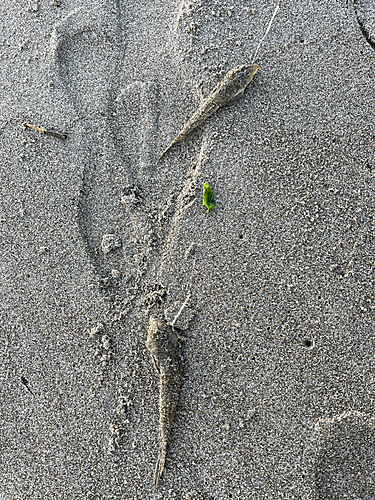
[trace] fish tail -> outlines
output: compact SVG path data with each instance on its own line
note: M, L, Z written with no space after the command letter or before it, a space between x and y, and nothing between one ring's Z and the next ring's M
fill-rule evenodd
M165 155L174 144L174 142L170 144L163 152L159 158L156 163L156 166L158 166L160 162Z
M159 450L159 455L155 471L155 488L157 488L163 472L165 463L166 455L166 443L162 445L161 446Z
M184 130L175 138L175 139L164 151L161 155L156 163L157 166L159 164L161 160L165 155L173 146L186 137L187 134L186 134Z

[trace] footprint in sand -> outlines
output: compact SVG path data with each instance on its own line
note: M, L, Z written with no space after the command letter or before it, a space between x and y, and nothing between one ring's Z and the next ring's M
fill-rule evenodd
M123 148L124 154L129 165L132 165L133 176L132 181L138 188L142 185L144 190L151 189L154 182L155 164L158 147L155 140L158 134L157 133L160 110L159 95L159 85L157 81L145 82L139 81L135 81L120 90L118 97L116 99L116 122L118 131L119 141Z
M50 69L50 79L55 92L62 94L75 109L78 133L70 137L77 140L77 148L80 152L79 163L84 166L79 204L78 225L92 263L108 288L113 285L117 289L134 275L140 274L144 259L142 249L150 229L136 210L142 195L137 186L136 172L139 153L147 159L147 152L139 151L139 144L145 144L142 136L153 119L143 108L151 108L145 100L150 99L154 87L136 83L121 91L119 84L124 47L123 33L120 10L109 3L89 8L81 7L74 10L54 26L50 43L51 62ZM103 242L111 238L121 243L112 246L109 252ZM143 128L138 125L141 111L145 118ZM130 110L123 109L124 101L132 106ZM135 237L134 225L140 229Z
M310 460L312 477L314 484L314 493L316 500L341 500L345 498L367 500L375 498L375 418L357 411L349 411L328 419L320 419L315 425L312 442Z
M367 0L353 0L354 8L358 23L362 32L366 40L373 49L375 49L375 3Z

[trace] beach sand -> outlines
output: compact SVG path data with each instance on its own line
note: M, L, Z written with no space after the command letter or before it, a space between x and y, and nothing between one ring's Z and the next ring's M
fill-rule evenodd
M135 1L5 0L1 6L0 138L1 188L0 496L1 500L220 499L375 499L374 219L375 11L369 1L284 0L256 60L261 68L240 101L219 111L168 152L157 167L158 158L201 102L230 69L248 62L277 4L234 0L173 0ZM174 325L178 330L181 374L179 399L160 486L154 489L154 471L158 454L159 398L158 377L145 344L150 317L171 323L185 301L186 305ZM215 207L209 214L201 203L204 182L212 187ZM68 135L66 141L25 127L26 123Z

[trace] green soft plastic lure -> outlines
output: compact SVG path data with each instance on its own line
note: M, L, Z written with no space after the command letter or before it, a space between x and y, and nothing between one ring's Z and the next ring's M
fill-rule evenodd
M212 200L213 200L213 192L208 183L207 182L204 184L203 193L203 201L202 206L208 207L207 208L207 212L205 213L209 213L215 206Z

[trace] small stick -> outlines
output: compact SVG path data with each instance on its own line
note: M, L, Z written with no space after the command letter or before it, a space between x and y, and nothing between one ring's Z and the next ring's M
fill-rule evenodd
M29 387L29 381L25 378L27 377L21 376L21 381L22 383L28 391L32 394L33 394L33 393Z
M183 310L186 306L189 299L190 299L190 295L189 293L185 301L178 312L173 320L170 324L169 327L170 325L173 329L175 323L181 314Z
M273 14L267 28L265 33L258 44L255 51L253 56L251 59L251 63L254 63L256 56L261 45L270 30L271 26L276 15L279 9L279 4L277 4Z
M63 140L67 139L67 135L56 132L42 128L36 126L31 124L25 123L25 126L40 132L46 135L52 136Z

